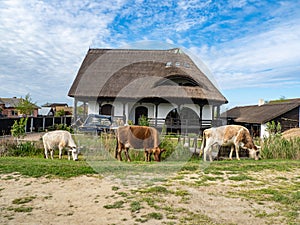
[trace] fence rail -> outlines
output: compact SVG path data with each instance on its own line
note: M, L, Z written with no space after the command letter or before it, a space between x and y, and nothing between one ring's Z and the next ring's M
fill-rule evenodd
M44 116L42 117L28 117L28 118L26 126L26 132L36 132L45 130L55 126L55 125L64 124L68 126L70 126L72 122L72 116L64 116L58 117L48 116ZM18 121L22 118L0 118L0 136L9 135L11 134L11 129L15 121Z

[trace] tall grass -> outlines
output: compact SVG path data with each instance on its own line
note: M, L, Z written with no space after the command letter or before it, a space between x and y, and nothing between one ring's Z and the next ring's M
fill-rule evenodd
M300 158L300 138L292 138L288 140L281 137L281 135L271 135L271 136L263 140L261 152L261 157L265 159L288 159L299 160Z

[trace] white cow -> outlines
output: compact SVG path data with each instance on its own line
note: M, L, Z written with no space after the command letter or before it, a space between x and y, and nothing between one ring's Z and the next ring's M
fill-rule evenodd
M46 158L48 159L48 151L50 151L51 157L52 160L53 158L53 153L54 149L58 148L59 150L59 157L61 160L62 156L62 150L65 148L69 148L68 151L68 158L70 161L70 152L72 153L72 157L74 161L77 161L78 159L79 150L78 150L76 145L71 135L68 131L62 130L58 130L54 131L48 132L42 136L45 153Z
M201 147L200 154L204 153L204 161L206 161L206 155L208 152L210 161L212 161L212 155L211 153L213 145L218 144L216 145L223 146L231 146L231 150L230 153L229 158L232 159L232 154L235 147L236 157L239 161L240 159L238 153L240 147L248 150L250 158L255 158L253 159L258 160L258 156L259 152L258 148L254 144L249 132L247 128L239 125L228 125L215 128L211 128L204 130L203 135L203 139Z

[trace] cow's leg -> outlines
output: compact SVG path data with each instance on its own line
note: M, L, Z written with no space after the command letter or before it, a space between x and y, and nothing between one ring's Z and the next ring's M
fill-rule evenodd
M208 152L209 155L210 162L211 160L212 162L211 149L212 146L208 144L207 144L204 149L203 156L203 160L206 161L206 156Z
M238 151L239 153L239 145L237 145L239 144L235 145L236 156L237 160L240 160L239 155Z
M122 155L121 157L122 147L119 147L117 151L117 159L120 161L122 161Z
M149 154L150 154L148 150L146 149L144 149L144 153L145 161L148 162L149 160Z
M62 151L64 147L61 145L59 145L59 159L62 159Z
M125 156L128 162L132 161L131 160L129 154L129 148L127 148L125 147L124 153L125 151Z
M52 159L53 160L54 149L50 149L51 160Z
M47 147L43 148L45 149L44 154L45 152L45 158L48 159L48 151Z
M232 160L232 156L234 149L234 145L232 145L231 148L229 156L229 159Z
M209 139L207 140L206 141L206 145L204 149L203 155L204 159L205 162L206 160L206 154L208 153L210 161L214 161L212 159L212 146L213 144L211 140Z
M67 152L68 156L68 160L70 160L70 150L69 148Z

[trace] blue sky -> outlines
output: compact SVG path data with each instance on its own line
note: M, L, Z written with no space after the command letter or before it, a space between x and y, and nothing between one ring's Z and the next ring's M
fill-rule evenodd
M285 98L300 98L300 0L267 1L261 0L229 0L225 1L209 0L205 1L199 0L182 1L130 0L103 1L95 0L43 0L0 0L0 97L20 97L30 93L32 100L41 105L47 102L66 102L72 105L74 101L67 94L88 48L109 48L142 47L152 48L181 47L203 62L210 71L224 96L229 100L228 109L237 105L257 104L259 98L267 100Z

